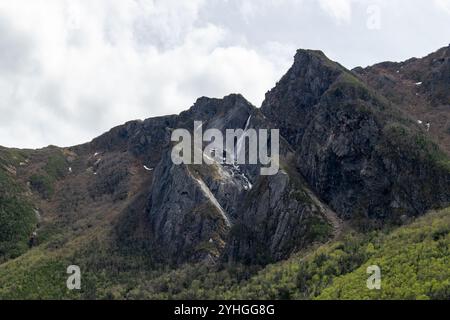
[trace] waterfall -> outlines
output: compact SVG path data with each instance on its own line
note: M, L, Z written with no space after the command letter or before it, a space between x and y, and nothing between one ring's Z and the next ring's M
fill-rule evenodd
M243 134L239 138L237 142L235 150L234 161L237 162L238 158L239 153L240 154L246 134L249 128L252 116L250 115L246 123Z

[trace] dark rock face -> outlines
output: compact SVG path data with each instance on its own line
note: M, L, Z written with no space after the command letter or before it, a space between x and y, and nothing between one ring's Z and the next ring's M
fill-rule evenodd
M242 261L248 263L274 261L287 256L295 250L318 240L319 236L325 239L329 236L326 231L319 235L315 235L307 231L307 223L326 226L328 222L323 218L321 210L306 196L298 196L304 193L302 183L293 184L288 174L283 170L273 177L259 177L259 165L247 165L239 166L216 163L212 165L174 165L170 157L170 148L167 148L155 171L146 209L149 217L153 236L153 246L156 250L159 259L176 263L195 260L215 261L221 257L229 261ZM204 129L213 128L221 130L225 136L225 129L267 128L271 126L257 109L252 106L240 95L231 95L222 100L202 98L188 111L181 114L176 125L180 128L193 129L193 121L203 121Z
M144 121L132 121L112 129L107 133L95 139L87 145L76 147L76 150L88 148L91 153L106 152L128 152L133 156L141 159L150 166L156 166L160 159L161 155L161 150L165 147L167 147L170 140L170 128L174 128L176 116L166 116L164 117L151 118Z
M286 258L296 251L338 235L341 229L341 221L337 216L363 227L403 221L409 217L422 214L431 208L446 206L450 203L450 160L431 139L435 139L450 155L450 144L446 144L444 129L450 126L448 106L442 104L448 101L449 49L445 48L423 59L415 59L402 63L385 63L369 68L349 71L317 51L298 50L293 67L267 95L261 109L257 109L240 95L234 94L220 99L200 98L189 110L177 115L128 122L86 144L66 149L53 148L34 151L27 155L29 162L13 167L8 163L6 171L30 183L32 175L58 173L54 179L36 180L55 193L47 199L41 199L42 209L52 211L59 224L82 231L98 221L112 227L115 245L129 252L139 251L150 255L154 262L177 265L190 262L265 264ZM224 136L227 129L280 129L280 171L274 176L260 176L261 165L234 165L215 162L211 165L175 165L171 158L173 129L183 128L193 132L195 121L203 121L203 131L212 128L220 130ZM432 122L431 130L426 130L417 124L417 118ZM50 167L46 161L57 153L59 155Z
M223 239L228 227L225 212L222 207L218 205L212 194L201 179L195 177L187 166L177 166L172 163L168 152L156 170L152 190L147 209L152 228L155 244L159 250L160 258L177 263L205 258L209 254L216 254L221 248Z
M95 199L110 197L116 202L134 198L121 213L119 242L128 243L141 235L146 240L139 246L152 253L154 261L180 264L190 261L216 261L264 264L285 258L294 252L315 242L326 241L339 226L333 213L326 205L335 210L340 217L365 226L404 221L405 217L420 215L430 208L447 205L450 201L450 172L447 158L400 105L400 101L409 101L410 97L395 99L386 88L398 86L397 69L403 66L404 77L412 81L422 81L420 94L441 102L441 86L446 84L447 49L423 60L417 59L402 65L385 63L382 70L394 70L394 74L358 69L351 72L316 51L298 50L291 69L267 95L260 111L239 95L231 95L221 99L200 98L189 110L178 115L131 122L116 128L87 145L78 147L80 153L101 154L103 161L89 160L88 165L96 174L88 193ZM281 129L280 172L273 176L259 176L260 165L174 165L171 159L171 134L174 129L183 128L194 131L194 121L203 121L203 131L213 127L224 134L226 129ZM145 167L147 178L135 187L139 194L133 198L129 189L136 184L135 166ZM419 70L425 64L430 71L425 75Z
M294 146L300 142L300 138L302 134L302 128L306 127L308 121L307 116L313 106L317 104L324 93L342 72L340 66L328 60L321 51L313 51L299 50L295 57L294 65L280 81L275 88L268 93L261 109L266 116L277 124L281 131L282 136L288 140L290 144Z
M448 169L440 166L438 162L433 163L435 147L427 142L423 145L415 144L420 139L428 140L420 134L410 120L403 118L394 106L350 73L320 55L303 51L299 59L298 55L293 67L274 89L268 93L262 108L263 114L283 128L287 141L296 149L298 166L307 181L314 190L345 219L374 218L379 221L389 220L398 221L400 216L421 214L434 205L444 205L450 201L449 181L450 177ZM309 78L308 84L294 79L296 75ZM395 157L397 150L403 150L402 157ZM287 115L296 115L290 120L286 120Z
M333 224L323 208L328 204L343 218L365 225L375 225L402 221L404 217L418 215L435 206L443 206L450 201L450 174L440 151L394 103L374 90L368 82L328 59L321 52L298 50L293 66L266 98L260 111L239 95L231 95L221 99L200 98L189 110L179 115L129 123L94 141L92 148L124 149L153 168L152 176L141 193L139 200L124 211L123 217L143 211L150 240L146 245L154 254L157 261L179 264L188 261L221 261L265 264L288 257L291 253L318 241L326 241L332 233ZM276 176L259 176L259 165L230 166L217 163L210 165L173 165L170 156L170 136L173 128L184 128L192 132L194 128L194 121L203 121L203 130L215 128L224 133L226 129L248 128L259 129L280 128L282 137L281 147L280 171Z
M325 241L330 235L330 227L319 204L309 197L306 191L302 187L299 181L295 181L295 177L289 176L285 171L280 171L277 175L265 177L259 180L252 191L245 200L241 215L232 228L224 255L224 259L231 262L236 261L251 264L265 264L285 258L297 250L306 247L315 241Z
M376 161L373 157L375 146L380 136L380 126L374 118L367 114L354 110L352 106L342 108L340 103L336 101L332 103L324 103L315 109L315 113L308 118L312 120L305 129L297 149L299 154L298 165L305 177L316 191L335 209L344 216L348 217L370 189L387 187L384 175L378 176Z
M434 105L450 105L450 45L437 53L431 57L429 57L431 61L429 63L430 72L423 78L423 89L430 97Z

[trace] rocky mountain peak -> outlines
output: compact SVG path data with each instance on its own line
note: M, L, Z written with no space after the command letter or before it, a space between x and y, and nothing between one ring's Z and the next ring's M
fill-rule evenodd
M265 116L278 124L284 137L297 144L299 138L298 129L306 126L307 116L308 112L318 103L323 95L332 85L346 70L338 64L328 59L321 51L305 50L298 50L293 65L272 90L267 93L261 109Z
M379 94L372 86L368 85L363 74L356 75L326 58L323 53L307 50L298 50L293 67L267 95L262 107L262 112L281 129L282 136L297 150L297 162L302 174L315 191L342 216L348 218L358 216L363 212L365 216L386 219L384 212L390 212L390 219L398 220L401 214L415 215L426 210L430 205L444 199L443 203L449 200L450 194L445 181L449 180L449 173L443 170L437 175L430 170L427 175L441 182L433 184L433 179L421 180L421 191L426 183L437 188L427 194L414 188L419 185L414 181L404 182L412 178L409 172L416 170L428 170L428 162L434 157L431 142L417 132L414 122L397 112L397 107ZM381 80L392 86L396 79L408 76L408 84L417 96L421 95L420 90L440 101L448 95L448 86L444 87L450 72L445 73L445 58L433 58L429 57L403 65L389 63L377 68L393 68L395 75L388 79L381 75ZM401 158L392 158L393 152L397 147L404 151ZM420 201L415 200L412 194L421 192L423 196ZM405 185L411 186L404 192L395 192ZM428 140L422 147L415 141ZM433 59L439 65L431 66ZM413 77L420 76L423 80Z
M298 49L294 57L294 62L302 63L303 62L308 60L309 59L315 59L325 61L330 61L323 51L319 50L303 49Z
M267 95L261 109L257 109L240 94L231 94L221 99L202 97L188 110L180 114L128 122L81 146L28 153L13 168L8 160L5 173L29 183L38 200L44 218L55 217L49 225L67 223L68 227L76 223L82 224L87 215L95 217L85 227L103 220L105 212L112 212L107 223L112 244L130 253L143 252L159 263L213 262L226 261L262 265L289 257L292 253L318 242L324 242L340 232L340 219L365 226L405 221L432 208L448 205L450 199L448 159L429 141L430 133L420 130L416 121L391 114L397 102L383 90L396 83L413 97L420 96L444 99L448 96L448 47L432 55L400 64L390 63L351 72L329 59L321 51L299 50L289 71ZM212 164L176 165L171 158L171 133L178 128L194 130L194 121L203 121L203 130L214 128L224 133L226 129L281 129L280 170L274 176L260 176L258 165L229 164L214 160ZM437 126L432 120L431 132ZM378 80L385 85L377 87ZM435 109L429 108L437 116Z
M220 99L218 98L200 97L195 103L189 110L182 113L179 115L183 118L188 117L194 118L197 117L196 120L200 120L204 117L212 117L216 115L221 114L227 113L235 109L242 109L248 112L255 108L251 103L246 100L241 94L231 94Z

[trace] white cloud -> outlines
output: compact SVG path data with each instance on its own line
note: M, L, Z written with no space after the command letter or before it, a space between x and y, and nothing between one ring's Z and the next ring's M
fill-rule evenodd
M175 113L186 109L200 96L220 97L235 92L241 93L258 107L265 94L286 71L297 48L321 49L332 58L349 67L372 64L379 61L405 59L412 56L421 56L447 44L450 37L450 20L447 15L448 0L435 0L435 6L424 0L278 0L57 0L0 0L0 145L23 147L40 147L48 144L71 145L88 141L111 127L133 119ZM366 29L367 7L371 4L381 4L383 23L381 30L374 32Z
M434 0L435 5L436 5L441 9L445 11L446 13L450 14L450 0Z
M49 144L70 145L89 140L113 126L132 119L179 112L190 106L197 97L205 95L221 97L232 92L241 92L256 104L260 104L265 93L279 75L275 72L272 64L253 50L235 45L222 46L228 36L226 30L210 23L198 24L198 9L203 1L133 1L129 0L111 1L88 1L78 2L45 0L23 1L2 1L0 8L0 22L8 28L8 32L0 34L0 47L7 47L2 56L5 65L0 64L0 68L14 71L13 76L4 73L0 74L0 113L7 114L0 128L0 144L24 147L35 147ZM30 74L29 69L40 70Z
M335 18L338 23L348 23L351 21L352 13L352 5L351 0L319 0L321 8L327 13L334 18Z

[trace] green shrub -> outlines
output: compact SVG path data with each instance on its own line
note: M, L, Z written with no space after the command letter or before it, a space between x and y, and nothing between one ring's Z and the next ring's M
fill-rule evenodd
M5 172L0 169L0 263L6 260L17 257L27 250L28 241L36 224L36 217L32 207L21 195L21 188Z

